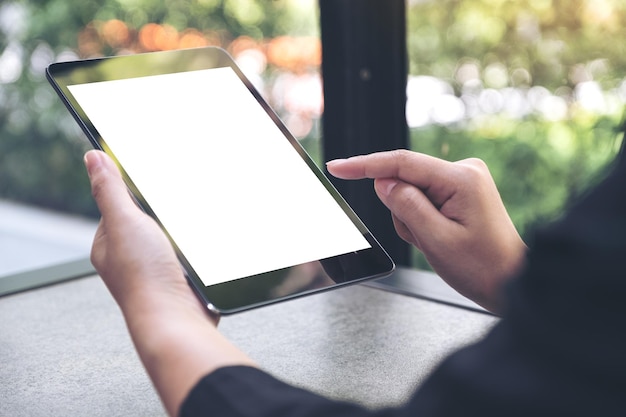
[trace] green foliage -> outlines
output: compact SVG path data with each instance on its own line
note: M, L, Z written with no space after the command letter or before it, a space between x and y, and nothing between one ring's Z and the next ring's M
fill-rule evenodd
M10 52L16 59L4 61L5 65L12 68L13 75L5 73L12 83L0 84L0 184L0 197L23 201L50 208L83 213L96 214L95 208L89 194L87 182L81 162L81 156L86 147L67 111L60 104L59 100L45 80L44 67L54 59L57 52L49 46L48 40L59 45L72 38L68 32L61 30L63 23L70 25L82 25L81 21L66 7L66 2L52 2L59 8L50 8L48 4L38 4L27 2L11 3L22 14L27 24L22 30L10 31L5 39L8 46L2 55L5 60ZM63 47L58 47L58 52L62 51Z
M291 0L110 0L69 2L65 0L17 0L0 3L0 14L16 4L23 15L12 20L26 23L23 28L0 27L0 153L0 196L73 212L96 215L81 161L87 143L44 79L43 70L51 61L79 55L79 34L112 19L123 21L134 35L148 22L169 25L181 33L188 28L218 35L225 43L240 36L264 40L284 34L317 35L316 18L310 14L316 3ZM449 82L458 97L466 87L459 70L467 62L477 67L482 88L500 89L509 87L527 90L533 86L542 86L570 103L574 99L576 85L585 81L597 81L605 91L616 89L626 74L626 16L626 4L621 0L412 0L408 9L410 74L430 75ZM622 112L586 113L570 109L566 118L552 123L533 113L517 119L495 114L447 126L433 124L411 131L412 148L451 160L474 156L481 157L488 163L516 225L525 232L538 222L558 216L563 206L586 188L614 153L619 142L615 132ZM19 61L17 78L6 71L9 54ZM320 159L314 138L307 138L304 143L316 159ZM98 44L97 53L112 54L118 50L109 44Z
M534 119L518 122L505 119L493 120L489 126L462 129L438 126L412 130L411 140L412 148L431 155L455 161L479 155L487 164L495 180L504 202L518 230L524 235L539 224L556 218L561 215L564 206L572 202L601 177L604 168L613 157L621 142L621 136L615 129L616 121L608 118L600 118L590 126L586 123L576 121L557 123Z
M567 206L573 203L592 186L603 177L623 139L623 135L617 129L618 121L607 117L602 117L596 120L583 120L555 123L533 118L521 122L499 118L479 127L465 128L432 125L421 129L413 129L411 133L411 147L424 153L452 161L478 156L486 162L495 181L507 209L516 227L523 237L527 237L535 228L560 217ZM430 266L422 254L415 249L412 254L412 264L416 267L429 270Z
M69 212L97 216L97 211L90 195L87 179L82 164L82 156L89 144L44 78L44 69L49 63L62 59L71 59L79 57L79 36L84 29L111 19L123 20L132 32L136 32L147 23L167 24L180 31L189 28L217 34L224 43L243 35L258 39L269 38L284 34L312 35L317 33L314 14L301 12L312 5L290 0L174 0L170 1L144 0L84 0L73 2L62 0L17 0L0 3L0 51L0 106L0 198L11 199ZM98 53L109 55L118 52L112 45L102 44Z
M619 103L602 109L582 109L576 89L584 82L596 82L606 94L623 88L626 74L626 45L618 40L626 38L626 2L618 0L415 0L408 9L410 74L433 76L448 83L456 96L469 95L476 99L476 91L514 89L525 96L533 86L541 86L567 107L562 117L548 118L535 110L515 117L501 113L484 112L452 125L429 125L411 131L411 148L450 160L479 156L488 164L515 225L525 234L536 225L559 216L565 207L596 180L618 149L620 138L617 132L623 112L624 95ZM476 73L470 84L462 66L469 63Z
M616 79L623 78L626 65L626 44L620 40L626 39L626 3L620 0L421 0L414 1L408 12L410 72L414 74L430 74L442 79L454 79L454 73L462 59L473 59L483 67L496 63L503 64L511 73L516 69L523 69L531 75L532 85L539 85L552 89L565 85L573 86L577 82L572 71L578 64L585 64L598 60L605 62L608 66L597 66L593 75L596 80L612 85Z

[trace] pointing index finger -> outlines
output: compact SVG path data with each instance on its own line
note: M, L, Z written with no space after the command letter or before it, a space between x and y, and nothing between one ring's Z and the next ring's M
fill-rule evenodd
M341 159L327 162L327 170L337 178L345 179L380 178L395 178L414 185L422 189L429 188L437 177L441 177L445 170L450 168L451 163L434 157L406 150L389 151L357 156L346 159Z

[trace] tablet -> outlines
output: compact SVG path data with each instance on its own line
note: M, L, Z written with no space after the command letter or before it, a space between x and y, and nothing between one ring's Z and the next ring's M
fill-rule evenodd
M131 193L141 208L156 220L172 242L190 284L210 310L224 315L389 274L395 268L391 259L224 50L208 47L58 63L47 67L47 77L94 147L103 150L115 160Z

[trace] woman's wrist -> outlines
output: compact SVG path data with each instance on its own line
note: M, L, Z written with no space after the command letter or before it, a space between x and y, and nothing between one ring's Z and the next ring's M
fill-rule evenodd
M217 369L225 366L240 365L256 366L253 361L227 341L216 328L216 320L205 311L189 288L189 293L177 295L173 293L168 297L151 295L150 291L146 291L140 298L127 297L125 305L122 309L132 338L143 364L161 397L170 415L174 415L190 391L201 378Z
M528 248L520 237L509 245L510 250L508 251L509 255L507 255L500 265L492 265L490 266L494 274L490 279L486 280L488 284L486 285L485 292L482 299L476 301L490 311L497 314L502 313L505 306L505 302L504 289L508 281L518 275L522 270L526 262L526 255Z

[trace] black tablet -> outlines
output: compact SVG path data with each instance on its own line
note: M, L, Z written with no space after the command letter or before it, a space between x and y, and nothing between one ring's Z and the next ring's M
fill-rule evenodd
M47 77L94 147L105 151L116 161L131 192L140 206L159 223L172 242L189 281L209 309L224 315L385 275L393 271L394 263L223 49L211 47L50 64Z

